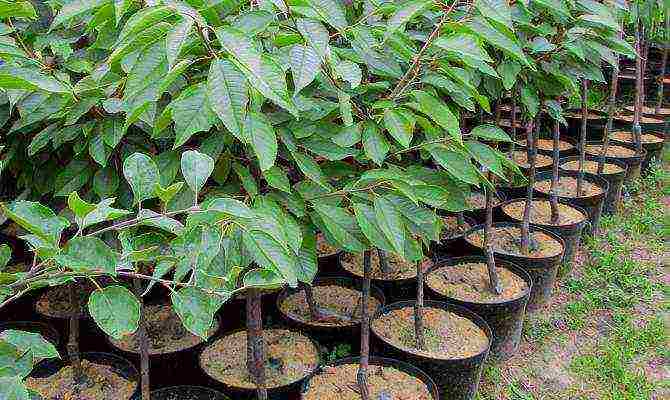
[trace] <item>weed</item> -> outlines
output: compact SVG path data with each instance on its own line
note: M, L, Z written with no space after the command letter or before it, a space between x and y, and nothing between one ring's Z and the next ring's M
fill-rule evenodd
M339 343L334 346L327 354L326 359L329 364L337 360L351 355L352 353L352 346L348 343Z

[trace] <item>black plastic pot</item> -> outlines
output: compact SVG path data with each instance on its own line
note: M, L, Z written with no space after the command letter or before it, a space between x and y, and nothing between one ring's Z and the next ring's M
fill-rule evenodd
M106 365L111 367L115 374L122 377L127 380L136 381L136 386L135 391L128 398L118 397L113 400L126 400L135 398L139 393L139 376L138 372L132 364L127 360L117 355L109 353L91 352L81 354L82 360L86 360L96 364ZM62 368L69 364L61 359L47 359L38 363L32 371L30 376L36 378L45 378L55 374Z
M485 303L480 303L462 300L442 294L432 288L426 283L427 293L436 299L464 307L484 319L492 331L492 339L490 353L490 357L499 360L505 360L513 356L517 351L521 336L526 307L532 288L532 280L529 274L519 267L509 262L496 262L496 267L502 267L512 272L526 282L528 289L518 297L501 302ZM487 263L486 257L480 256L469 256L448 259L439 261L426 273L426 277L439 269L466 263Z
M57 349L60 348L61 342L61 336L57 330L52 326L45 323L32 321L12 321L10 322L5 322L0 324L0 333L9 330L15 330L41 334L40 335L45 339L54 345Z
M594 174L584 173L584 180L598 186L602 189L601 193L590 196L574 197L556 196L561 200L571 205L583 208L587 213L589 217L590 227L587 227L587 232L593 235L598 235L600 217L602 216L603 205L609 189L609 183L603 178ZM552 176L552 172L544 172L536 175L536 182L551 180ZM560 177L572 177L577 179L579 172L569 171L562 171ZM544 198L549 198L548 193L542 192L536 189L533 191Z
M667 140L665 135L663 132L653 131L649 131L645 134L650 134L660 138L663 140L662 142L642 143L642 146L646 153L642 163L642 172L647 172L653 160L660 160L662 151L666 141ZM611 143L620 145L635 146L631 142L627 142L611 138Z
M582 233L588 219L588 213L582 208L576 205L568 204L565 200L559 199L559 203L566 204L582 213L584 219L576 224L562 225L538 224L531 221L531 225L542 228L555 234L562 238L564 242L564 254L562 259L563 269L560 273L566 274L573 268L577 250L580 246ZM516 202L521 202L525 203L525 198L521 198L508 201L501 205L501 211L505 219L512 221L516 223L522 222L505 212L504 205Z
M438 395L437 385L435 383L426 373L414 366L404 362L395 359L380 357L369 357L369 366L391 367L401 371L409 375L417 378L424 383L431 394L434 400L438 400L442 399ZM337 366L347 364L360 364L360 357L347 357L338 360L325 366L320 367L305 381L301 390L301 399L304 399L304 395L309 388L313 377L324 372L325 368L333 366Z
M529 300L528 299L527 310L532 312L539 309L547 302L551 299L552 293L558 272L559 266L563 258L564 251L558 254L545 257L527 257L522 255L499 252L495 251L494 255L495 259L512 263L520 267L528 273L532 280L532 288ZM531 232L539 231L549 236L560 243L565 250L565 243L561 237L548 230L536 226L530 225ZM470 233L466 234L465 239L469 246L474 250L481 253L485 250L468 240L470 234L483 229L481 225L472 229ZM500 227L508 227L512 226L521 229L521 224L509 222L502 222L493 224L493 228Z
M463 218L468 227L463 233L456 234L448 238L444 238L439 242L431 242L430 247L431 255L434 260L449 257L453 257L462 255L464 248L462 241L464 232L476 225L477 223L474 219L468 216L464 215Z
M298 319L285 313L281 306L287 297L295 293L305 291L301 288L293 288L287 287L278 295L276 306L283 318L287 321L290 326L294 327L302 332L306 332L322 346L329 348L342 341L343 337L348 338L347 343L351 345L353 351L357 351L360 347L360 321L351 322L349 325L331 326L325 326L312 324ZM334 285L362 291L362 281L346 277L328 277L326 278L318 278L314 281L313 286L329 286ZM385 303L385 297L382 291L375 286L371 286L371 296L381 303L382 307Z
M637 155L630 157L612 157L606 156L605 159L607 161L614 160L618 160L624 162L628 166L626 174L624 178L624 184L628 185L634 180L640 177L641 169L641 165L646 156L646 152L643 147L641 155ZM636 151L636 147L630 144L615 144L631 150ZM602 142L587 142L586 145L602 145ZM592 155L597 156L600 154L591 154L587 152L586 155Z
M202 373L198 365L198 354L209 342L209 340L193 346L182 349L177 351L154 354L150 354L150 381L153 387L161 387L179 385L186 385L194 383L199 383L203 381ZM136 365L140 365L140 356L139 352L129 351L116 346L107 335L106 340L109 346L121 354ZM217 333L215 332L210 339L216 337ZM216 315L218 326L220 327L219 319Z
M642 117L640 124L641 129L643 132L654 131L663 131L665 127L665 120L660 118L652 117ZM615 126L619 129L625 129L632 130L632 116L621 116L615 120Z
M464 212L464 214L472 219L477 223L484 223L486 216L486 209L487 208L483 207L478 208L470 209ZM495 199L493 209L495 213L499 208L499 204L508 199L505 193L498 191L496 195L498 199L498 204L496 205Z
M205 347L198 352L198 365L205 376L205 380L202 386L215 389L229 395L231 399L238 400L256 400L256 390L244 387L240 387L232 386L218 380L207 372L202 364L202 354L205 349ZM306 379L313 374L314 371L307 371L304 377L286 385L275 387L267 388L268 400L283 400L297 398ZM300 334L308 338L317 349L319 349L319 344L307 334L300 332ZM317 360L317 366L322 364L321 359L321 353L319 353L319 360ZM237 332L229 332L225 334L234 334ZM270 326L263 329L272 329Z
M489 340L489 346L482 352L470 357L459 359L437 359L415 354L395 346L371 329L374 346L379 349L384 356L404 360L416 366L427 373L436 382L439 393L439 400L473 400L479 387L483 365L488 356L492 337L491 330L484 319L467 309L458 305L429 300L424 302L426 307L439 308L468 319L477 325L486 335ZM373 318L373 320L390 311L409 307L414 308L415 301L401 301L386 306L378 311Z
M229 400L231 399L224 394L209 388L198 386L175 386L173 387L168 387L151 392L151 400L173 400L177 399L182 400ZM138 398L135 400L139 400L139 396Z
M607 119L607 116L603 115L597 118L591 115L587 120L587 139L596 139L601 137L605 127ZM581 127L582 123L581 110L573 110L578 115L570 115L565 117L568 123L567 132L568 135L573 138L579 138L581 134Z
M604 173L598 175L607 181L609 185L603 205L603 212L607 214L615 214L619 207L624 180L627 172L628 165L622 161L617 159L612 159L605 162L616 165L623 169L621 172L608 174ZM574 161L579 161L579 156L573 156L559 159L559 168L563 171L575 171L563 167L564 164ZM586 160L593 161L599 161L600 157L590 155L586 155Z

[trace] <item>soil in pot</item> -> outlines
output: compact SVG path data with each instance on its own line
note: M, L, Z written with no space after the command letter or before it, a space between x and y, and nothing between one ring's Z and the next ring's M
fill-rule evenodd
M506 268L498 266L496 268L503 290L498 296L491 291L488 270L485 262L465 262L452 266L446 266L433 270L426 278L426 283L430 289L443 296L457 299L461 301L476 303L495 303L506 302L523 296L529 288L525 280Z
M117 365L99 361L84 354L81 362L83 377L82 381L75 381L73 377L73 366L65 365L53 373L45 376L29 376L25 381L26 387L36 392L45 400L64 400L68 399L85 400L121 400L130 399L135 392L138 385L138 378L136 372L130 376L121 372Z
M603 175L617 174L626 171L618 165L610 163L605 162L603 165ZM598 171L599 161L587 160L584 163L584 171L588 173L597 174ZM579 160L573 160L565 163L561 164L562 169L567 170L579 172L580 164Z
M577 224L585 220L586 216L580 211L564 203L558 203L558 220L553 224L551 220L551 205L549 200L533 200L530 211L530 222L535 224L544 225L551 225L560 226ZM522 221L526 203L525 199L508 203L502 206L503 212L515 220Z
M318 233L316 243L317 254L319 258L326 257L331 257L337 255L340 251L339 249L333 246L327 241L322 233Z
M388 271L383 271L380 265L377 251L371 251L371 279L380 280L394 280L411 279L416 277L416 266L412 263L405 261L402 257L390 252L386 253L388 266ZM358 277L363 277L363 254L343 253L340 259L341 264L344 269L350 273Z
M611 143L608 147L607 152L605 155L606 157L619 158L630 158L638 156L633 149L621 146ZM589 155L596 156L600 156L602 153L602 144L587 144L585 147L585 153Z
M486 197L484 193L476 191L472 191L466 199L466 204L469 210L483 210L486 206ZM493 200L493 207L495 207L502 203L503 199L496 195Z
M320 361L319 352L312 340L300 333L284 329L267 329L263 331L267 360L265 365L266 381L266 388L271 389L287 386L302 380L316 369ZM204 371L212 378L230 388L246 390L253 390L257 387L247 369L247 331L239 331L234 333L227 335L207 346L200 356L200 364Z
M426 306L423 313L426 349L416 349L415 344L414 315L414 307L407 307L389 310L373 320L371 327L377 335L385 339L392 345L409 353L434 359L447 360L469 358L485 352L489 345L489 338L482 329L470 320L447 310Z
M462 237L462 235L472 227L471 223L470 223L466 217L461 225L458 224L458 217L455 215L448 215L446 216L440 216L443 223L443 227L440 237L441 241L450 241Z
M196 386L179 386L175 387L170 387L151 392L151 400L229 400L229 398L223 394L214 390L208 388Z
M664 120L653 117L642 115L640 118L640 124L663 124ZM634 118L634 114L622 114L615 117L616 120L628 123L633 123Z
M577 194L577 187L578 181L576 177L566 176L561 176L557 186L557 195L561 197L569 197L573 198L584 197L590 197L598 195L604 192L600 186L586 180L583 180L582 189L581 193ZM549 194L551 187L551 180L543 180L535 183L534 189L546 194Z
M642 144L658 144L664 142L663 134L660 132L656 134L652 132L642 132L641 136L641 140ZM610 134L610 138L614 140L633 144L634 140L632 132L628 131L615 131Z
M361 291L351 288L334 284L330 285L314 285L312 289L317 306L327 314L327 318L315 320L312 316L306 298L304 290L296 292L282 299L278 305L281 312L293 319L305 324L321 327L346 327L356 325L361 321ZM369 302L368 315L373 315L382 304L377 298L371 296Z
M648 116L652 116L661 117L670 116L670 108L663 108L663 107L658 110L658 115L656 112L656 107L644 106L641 109L642 113ZM630 105L623 108L630 113L634 113L635 109L634 105Z
M187 331L178 316L169 305L145 305L144 313L147 332L149 343L149 354L154 355L172 353L192 348L204 342L203 339ZM126 352L133 353L139 353L139 345L136 333L126 336L119 340L109 337L109 341L116 347ZM218 319L215 318L213 326L210 331L210 337L218 331L219 325Z
M558 241L544 232L537 230L531 230L530 234L531 238L531 243L528 254L524 254L521 249L521 228L517 226L493 226L491 233L491 242L495 252L505 254L530 258L546 258L556 256L563 252L563 245ZM465 237L466 241L479 248L483 248L484 242L484 236L483 227L472 231Z
M57 318L61 319L68 318L73 315L83 318L87 315L86 309L89 296L95 289L94 285L88 281L85 281L53 287L48 289L39 297L35 305L36 312L44 316L51 318ZM74 311L70 301L70 285L76 284L79 297L78 308Z
M553 146L553 139L536 139L536 144L538 151L548 152L552 152L554 147ZM567 141L559 141L559 151L562 152L570 151L574 150L575 146ZM516 142L521 146L526 146L526 139Z
M528 159L527 151L523 150L515 150L512 156L512 160L516 163L515 164L521 168L527 169L531 168ZM550 156L543 154L536 154L536 168L545 168L552 165L553 160Z
M401 399L424 400L435 400L422 380L392 366L380 365L370 365L368 372L368 386L370 399ZM324 367L322 371L311 378L309 386L302 396L302 400L360 400L357 383L357 374L359 363L347 363L338 365Z

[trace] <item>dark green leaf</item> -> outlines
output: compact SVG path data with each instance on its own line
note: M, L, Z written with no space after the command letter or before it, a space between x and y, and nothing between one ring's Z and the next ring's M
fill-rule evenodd
M139 322L141 309L140 304L134 294L124 287L115 285L96 290L91 293L88 303L88 309L90 314L98 326L108 335L118 340L125 336L133 333L137 330Z

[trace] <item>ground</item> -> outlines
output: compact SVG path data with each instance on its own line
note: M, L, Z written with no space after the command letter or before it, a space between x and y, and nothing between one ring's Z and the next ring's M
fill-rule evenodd
M666 152L664 163L657 166L650 175L628 188L622 211L615 216L603 218L602 225L605 234L597 238L588 238L578 255L576 266L559 281L553 301L544 309L529 315L524 327L523 339L518 354L504 363L486 366L478 400L621 400L670 399L670 229L670 152Z

